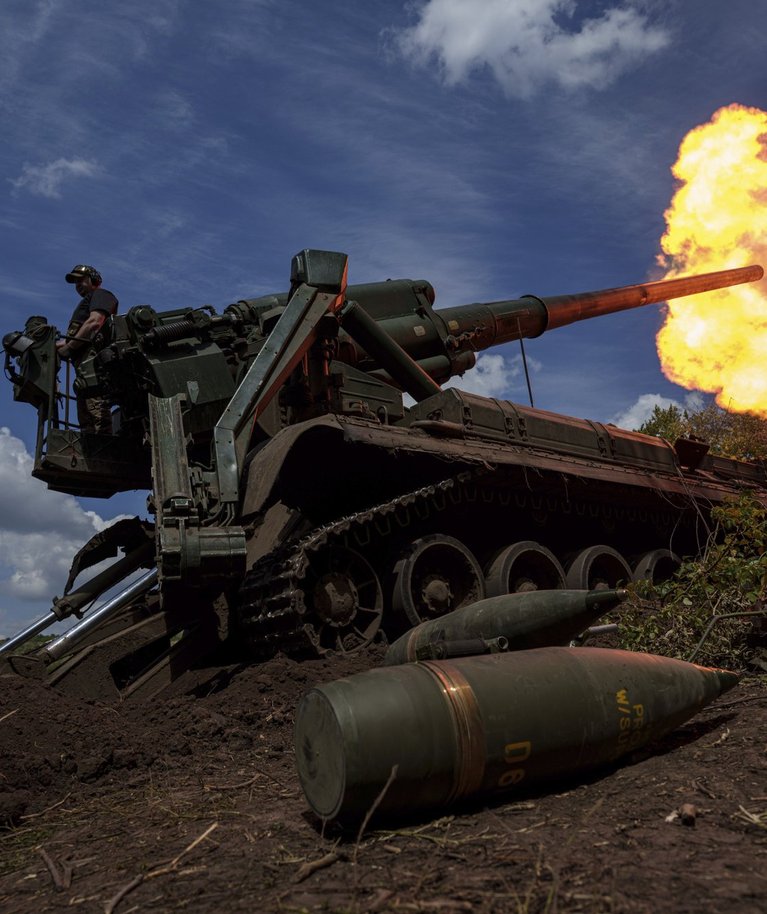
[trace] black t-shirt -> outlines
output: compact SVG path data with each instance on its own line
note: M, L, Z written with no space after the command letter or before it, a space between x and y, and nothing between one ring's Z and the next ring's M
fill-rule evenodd
M99 311L110 317L117 313L118 305L118 299L109 291L99 287L92 292L85 295L80 301L72 314L71 323L76 323L80 325L85 322L91 311Z

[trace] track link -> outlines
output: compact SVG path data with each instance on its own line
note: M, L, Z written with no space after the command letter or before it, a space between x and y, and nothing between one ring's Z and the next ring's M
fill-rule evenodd
M312 557L327 547L335 545L366 548L374 541L384 538L395 528L399 530L410 525L414 516L421 521L461 496L460 491L468 481L471 474L463 473L456 477L423 487L316 529L296 543L282 548L277 556L273 553L257 562L247 575L240 591L238 607L240 632L256 654L272 654L279 650L292 655L320 654L324 652L319 643L315 618L304 588Z
M466 508L495 505L498 510L516 516L526 516L533 525L546 522L558 517L565 521L573 514L598 523L604 530L603 542L611 542L616 528L637 523L660 530L671 529L672 519L668 505L660 499L653 505L638 503L634 506L617 508L606 498L571 497L566 481L555 485L551 480L543 492L530 485L511 484L490 467L478 467L417 489L315 529L299 540L287 544L259 560L248 573L239 592L237 633L251 656L271 656L279 650L294 656L321 655L327 650L320 643L319 632L322 622L313 610L310 577L312 559L329 547L340 546L371 556L384 552L393 553L405 530L413 524L424 526L435 516L461 505ZM530 528L519 534L520 539L537 538L535 531ZM657 547L668 545L659 533ZM384 615L383 626L396 621ZM350 651L360 644L349 644Z

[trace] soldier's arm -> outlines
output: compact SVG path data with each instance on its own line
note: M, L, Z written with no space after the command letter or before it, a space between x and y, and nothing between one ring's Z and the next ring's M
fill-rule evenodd
M57 350L60 358L67 359L86 345L98 332L106 320L107 315L101 311L95 310L90 312L88 318L81 324L76 333L74 339L62 340L57 343Z

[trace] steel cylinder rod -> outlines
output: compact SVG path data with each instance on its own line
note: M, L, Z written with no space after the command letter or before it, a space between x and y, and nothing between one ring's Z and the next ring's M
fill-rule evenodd
M99 624L107 618L126 606L133 600L147 591L157 583L158 573L156 568L148 571L126 587L118 594L111 598L57 639L44 647L42 653L52 660L59 659L75 647Z

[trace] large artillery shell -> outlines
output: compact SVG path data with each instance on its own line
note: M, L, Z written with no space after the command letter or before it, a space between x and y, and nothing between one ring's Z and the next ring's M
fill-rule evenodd
M651 655L598 648L547 647L534 650L379 668L317 687L303 698L296 715L295 746L299 775L308 803L318 816L350 823L365 816L390 780L377 808L383 814L444 807L470 794L505 794L511 797L525 786L602 766L674 729L739 680L736 674Z
M625 599L626 590L585 591L581 590L549 590L514 593L485 599L415 626L394 642L388 650L384 660L384 665L393 665L417 660L419 651L431 644L502 638L507 639L509 651L566 644L582 632L590 625Z

